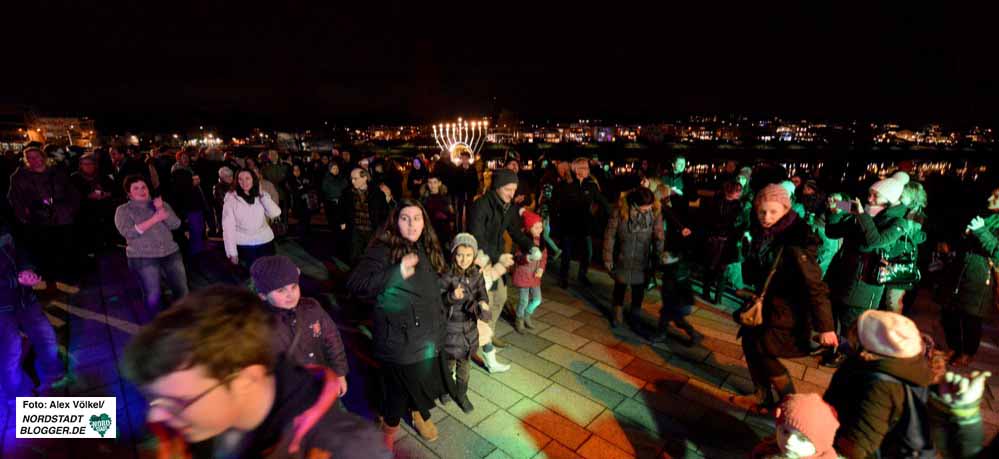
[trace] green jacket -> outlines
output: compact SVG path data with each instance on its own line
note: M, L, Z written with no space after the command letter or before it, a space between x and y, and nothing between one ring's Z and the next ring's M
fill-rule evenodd
M862 280L865 267L879 252L892 253L899 251L896 247L902 237L906 226L904 218L908 210L906 206L900 204L888 208L873 217L867 214L830 214L826 229L827 237L833 239L843 238L842 254L830 268L830 284L834 298L848 307L873 309L879 307L885 286L870 284Z
M841 455L853 459L875 458L887 434L896 426L903 414L906 403L904 386L899 383L877 378L874 373L885 373L917 386L929 386L932 380L930 365L926 357L921 354L908 359L884 358L873 361L864 361L858 357L853 357L836 371L824 396L825 400L836 409L839 416L840 426L836 434L835 448Z
M950 268L951 280L944 286L945 304L958 308L968 314L978 317L987 318L995 314L996 310L992 282L994 282L989 265L989 260L999 264L999 214L988 217L985 226L965 236L960 246L960 253L956 265Z

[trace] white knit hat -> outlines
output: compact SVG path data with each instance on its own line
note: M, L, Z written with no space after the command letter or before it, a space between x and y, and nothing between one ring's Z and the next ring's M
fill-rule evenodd
M910 181L909 174L899 171L894 173L891 177L881 180L872 185L869 189L877 191L879 196L883 198L890 203L894 204L899 202L905 185Z
M923 343L921 335L915 323L910 319L902 315L892 312L873 310L868 310L861 314L857 321L858 334L861 344L865 350L883 356L897 358L911 358L923 352Z
M455 237L451 245L451 253L453 253L459 246L464 245L471 247L473 249L473 253L478 253L478 246L477 241L473 235L469 233L458 233Z

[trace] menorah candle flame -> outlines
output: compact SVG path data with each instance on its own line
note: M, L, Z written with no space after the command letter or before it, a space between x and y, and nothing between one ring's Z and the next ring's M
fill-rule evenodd
M432 126L434 137L440 149L451 156L452 161L456 164L460 162L461 151L468 150L471 156L471 161L474 161L477 154L485 142L488 126L488 121L467 121L459 117L456 123L448 123L436 124Z

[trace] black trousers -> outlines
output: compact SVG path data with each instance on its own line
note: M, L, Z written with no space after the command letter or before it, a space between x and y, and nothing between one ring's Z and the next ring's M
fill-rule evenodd
M778 358L793 358L808 355L808 351L802 349L802 343L798 342L789 330L760 327L748 328L744 327L742 333L742 345L750 374L756 388L768 388L771 379L787 374L788 371Z
M961 355L974 356L978 350L981 340L982 333L983 319L964 312L959 310L950 310L944 309L942 317L942 322L948 347L955 352L955 355Z
M612 293L612 306L619 306L623 305L626 290L630 287L631 293L630 313L634 314L640 312L642 307L642 303L645 295L646 283L632 284L627 284L615 281Z

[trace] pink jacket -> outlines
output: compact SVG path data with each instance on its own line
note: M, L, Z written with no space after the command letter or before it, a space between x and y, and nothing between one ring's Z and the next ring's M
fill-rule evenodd
M539 269L545 270L547 259L547 251L539 240L535 240L535 244L541 249L541 259L537 261L531 262L527 260L527 254L518 249L515 259L515 265L513 269L512 280L513 287L522 288L540 287L542 279L535 277L535 273Z

